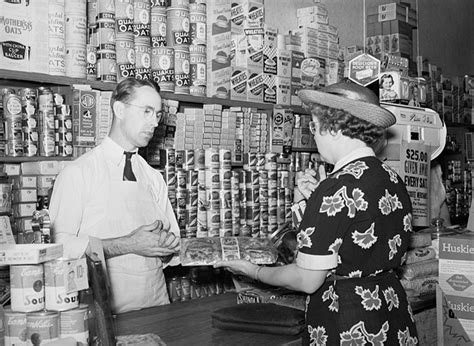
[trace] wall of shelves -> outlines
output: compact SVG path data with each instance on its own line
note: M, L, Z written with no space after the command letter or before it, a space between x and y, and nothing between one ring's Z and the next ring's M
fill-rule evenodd
M61 76L54 76L47 74L5 70L0 68L0 85L18 87L47 85L50 86L71 86L75 84L86 85L90 85L91 88L103 91L113 91L117 83L112 83L65 77ZM220 104L226 107L232 107L236 106L256 108L260 110L271 110L276 105L269 103L260 103L227 99L202 97L183 94L178 94L167 92L161 92L161 96L165 99L176 100L188 104ZM307 113L302 107L296 106L287 106L297 113Z

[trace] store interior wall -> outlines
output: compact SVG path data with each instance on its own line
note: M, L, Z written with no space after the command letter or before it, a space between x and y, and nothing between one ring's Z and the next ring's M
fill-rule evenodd
M420 55L427 58L432 63L442 68L443 74L450 76L474 75L474 0L404 0L414 7L418 4L419 47L416 42L416 36L414 32L414 47L415 51L419 48ZM340 42L341 46L354 45L363 45L364 37L364 2L366 7L391 2L390 0L321 0L328 10L330 23L339 29ZM265 0L266 21L269 25L278 28L280 33L285 33L296 27L296 8L311 6L316 2L313 0Z

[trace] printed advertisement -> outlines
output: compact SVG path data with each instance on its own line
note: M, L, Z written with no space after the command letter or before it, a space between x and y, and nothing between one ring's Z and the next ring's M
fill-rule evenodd
M413 209L413 226L425 227L430 225L429 204L429 190L430 168L430 147L420 142L410 142L402 141L400 151L400 175L405 183L408 192L411 198Z

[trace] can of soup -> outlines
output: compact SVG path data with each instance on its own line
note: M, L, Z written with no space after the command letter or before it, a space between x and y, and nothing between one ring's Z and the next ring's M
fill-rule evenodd
M5 346L20 346L27 345L26 340L27 335L26 326L26 313L22 312L14 311L10 308L4 308L4 317L5 339Z
M87 305L81 304L80 306L74 309L60 312L60 338L74 338L78 346L79 345L88 345L89 339L89 330L88 325L89 313L89 309Z
M68 310L78 307L79 303L78 296L78 291L70 291L74 289L76 272L73 270L69 270L69 260L65 259L59 259L50 261L44 263L45 285L45 306L47 310L61 311Z
M42 312L35 312L27 313L26 319L27 333L27 345L37 345L46 344L53 341L58 340L59 336L59 313L50 311L44 311Z
M42 264L37 264L35 265L10 265L11 305L12 310L22 312L29 312L38 311L44 309L45 304L44 293L44 272Z

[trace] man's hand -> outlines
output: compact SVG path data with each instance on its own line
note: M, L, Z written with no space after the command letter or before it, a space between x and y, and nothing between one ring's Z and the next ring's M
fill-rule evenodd
M136 229L126 236L109 239L104 239L102 242L105 256L108 258L128 254L134 254L149 257L164 257L175 253L179 251L180 241L178 236L171 232L169 232L169 224L164 224L161 220L157 220L151 224L141 226Z
M151 257L162 256L166 256L175 253L179 250L179 238L174 233L170 232L165 228L163 226L163 221L158 220L151 224L142 226L133 231L128 237L131 244L131 252L138 255Z

